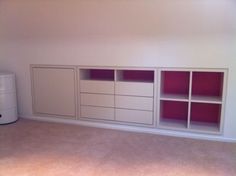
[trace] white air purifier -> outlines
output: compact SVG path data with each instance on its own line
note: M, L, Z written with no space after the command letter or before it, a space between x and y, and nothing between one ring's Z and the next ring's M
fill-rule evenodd
M17 112L16 92L15 80L15 76L13 73L5 72L0 72L0 124L6 124L14 122L18 119Z

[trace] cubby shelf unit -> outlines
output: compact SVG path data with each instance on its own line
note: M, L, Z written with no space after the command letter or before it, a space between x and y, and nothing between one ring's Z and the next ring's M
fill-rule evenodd
M162 128L178 129L185 130L205 132L214 133L221 133L223 126L223 119L225 96L225 85L227 70L223 69L187 69L163 68L165 69L160 69L158 73L159 77L159 81L160 89L158 89L158 101L159 105L158 110L158 126Z

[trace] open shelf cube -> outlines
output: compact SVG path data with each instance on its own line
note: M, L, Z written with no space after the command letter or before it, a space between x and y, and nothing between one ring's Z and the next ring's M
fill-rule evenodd
M190 128L193 129L203 130L210 131L219 131L221 112L221 104L200 103L191 103L190 123Z
M206 100L207 101L221 101L222 99L223 89L223 85L224 73L222 72L193 72L192 81L192 100L203 99L203 101L205 96Z
M152 70L117 70L117 81L136 82L149 82L153 83L154 81L154 71Z
M187 128L188 110L188 102L174 101L170 101L162 100L160 106L160 125L163 126L172 127L183 128Z
M108 81L114 81L114 75L115 71L111 69L80 69L80 79L83 80L99 80L103 81L101 80Z
M176 100L180 99L184 100L188 100L189 94L189 86L190 76L190 72L186 71L161 71L161 98L166 99L176 99Z

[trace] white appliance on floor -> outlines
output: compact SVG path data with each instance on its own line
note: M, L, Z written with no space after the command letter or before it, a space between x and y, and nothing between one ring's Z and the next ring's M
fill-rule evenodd
M6 124L14 122L18 119L17 112L16 92L15 80L15 76L13 73L5 72L0 72L0 124Z

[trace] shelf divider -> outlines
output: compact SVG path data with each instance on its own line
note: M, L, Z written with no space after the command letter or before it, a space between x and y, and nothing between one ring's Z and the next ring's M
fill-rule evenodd
M191 100L192 96L191 98L192 92L192 84L193 78L192 80L193 73L194 72L190 71L189 86L189 90L188 105L188 110L187 125L188 130L190 128L191 116Z

